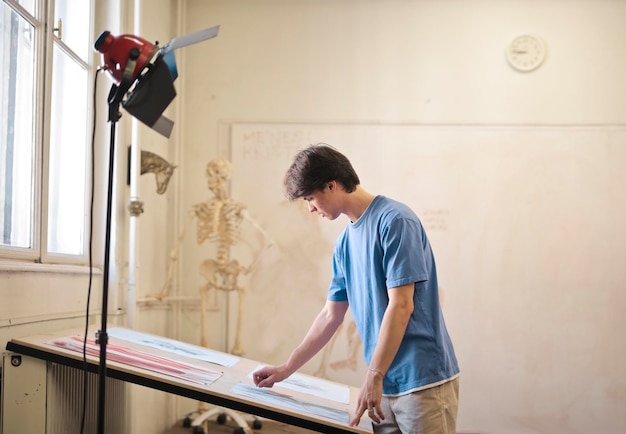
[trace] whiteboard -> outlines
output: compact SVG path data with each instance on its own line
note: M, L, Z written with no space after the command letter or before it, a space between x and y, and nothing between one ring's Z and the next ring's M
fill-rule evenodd
M284 197L282 179L296 152L310 144L324 142L335 147L351 159L365 190L403 201L414 209L423 222L432 243L438 267L445 318L456 349L462 374L459 429L501 433L626 432L626 326L626 226L626 128L616 126L594 127L441 126L358 124L241 123L231 124L230 157L235 170L231 186L232 196L244 203L279 246L263 258L249 278L244 320L246 349L258 359L281 362L299 341L324 302L330 276L332 243L347 222L344 218L329 222L307 212L304 202L289 203ZM358 364L336 362L349 360L354 336L339 337L331 352L311 362L310 370L360 386L363 368L360 352Z

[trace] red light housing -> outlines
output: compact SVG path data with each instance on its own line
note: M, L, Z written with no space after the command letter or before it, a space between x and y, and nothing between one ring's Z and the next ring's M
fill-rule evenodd
M116 84L121 82L125 68L131 54L131 50L136 49L140 52L137 59L135 68L132 74L131 82L137 78L154 55L157 50L156 45L138 36L126 34L115 37L108 31L103 31L93 46L102 54L102 60L104 65L104 69L109 72Z

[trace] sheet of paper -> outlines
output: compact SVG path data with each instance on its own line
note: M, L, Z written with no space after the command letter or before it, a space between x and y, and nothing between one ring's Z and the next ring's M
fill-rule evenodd
M177 354L227 367L231 367L238 363L240 359L238 357L215 351L202 347L185 343L168 338L155 336L128 329L117 327L113 327L108 330L108 335L117 339L123 340Z
M143 352L138 351L125 347L111 344L107 344L107 360L109 360L144 369L203 385L209 385L219 378L222 374L221 373L196 366L174 361L166 358ZM96 357L100 356L100 345L96 344L94 340L87 340L86 344L82 337L73 336L70 337L54 339L45 343L51 345L80 353L85 349L87 354Z
M281 382L274 384L277 386L326 399L344 404L350 404L350 390L348 386L332 383L320 378L308 376L301 374L295 373ZM260 365L248 374L248 378L253 378L253 373L264 366Z
M240 383L234 386L231 390L232 393L247 397L264 403L268 403L287 408L299 412L306 413L343 423L349 423L349 412L312 403L297 400L289 395L279 393L271 389L265 388L259 388L255 386Z

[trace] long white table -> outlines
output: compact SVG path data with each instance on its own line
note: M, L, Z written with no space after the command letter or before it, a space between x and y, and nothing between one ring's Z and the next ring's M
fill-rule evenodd
M116 379L270 419L311 430L327 433L372 433L371 422L365 415L357 427L348 426L348 421L356 408L358 389L353 387L297 373L293 384L276 385L271 389L260 389L255 387L250 375L261 363L257 361L213 351L201 347L116 327L109 331L109 343L107 349L107 376ZM83 329L11 339L5 349L14 353L78 369L84 369L83 352L71 347L77 344L82 347ZM99 355L87 353L87 371L97 373L99 368ZM210 351L223 365L204 360L203 351ZM126 336L126 333L141 340L121 339L115 336ZM335 395L343 394L346 398L345 402L335 399ZM93 338L95 331L89 331L88 341Z

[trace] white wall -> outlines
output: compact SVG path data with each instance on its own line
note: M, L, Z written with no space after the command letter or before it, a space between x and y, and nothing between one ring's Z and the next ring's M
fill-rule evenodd
M124 243L125 248L124 255L128 266L125 283L125 305L128 314L125 325L138 330L164 336L178 338L175 310L177 305L146 308L141 302L148 293L158 292L163 284L168 255L165 247L172 237L171 230L175 225L175 210L176 196L170 193L176 183L174 175L166 194L157 195L155 176L150 173L140 176L139 171L141 150L153 152L169 161L176 161L178 152L177 137L181 133L177 124L171 138L167 139L133 118L124 144L133 146L132 187L126 186L127 201L138 200L143 203L144 212L139 217L131 217L127 211L124 218L129 222ZM178 34L180 2L173 0L127 0L129 24L125 32L138 35L161 46ZM175 397L149 388L134 386L131 390L132 402L130 432L162 432L185 414L177 410ZM177 102L176 98L163 115L177 122Z
M626 109L624 105L626 61L621 54L626 48L626 31L622 23L626 13L626 3L618 1L305 1L186 1L184 31L189 32L220 24L219 38L185 49L181 80L182 96L179 101L185 138L181 153L179 195L183 210L211 196L204 186L204 166L213 156L230 156L230 125L242 122L306 123L419 124L455 128L459 126L510 126L512 136L516 126L554 126L625 125ZM325 288L294 288L284 284L269 291L293 302L281 304L279 296L270 297L267 308L261 307L259 294L248 307L270 311L268 323L246 324L252 337L262 326L264 339L248 339L244 344L250 357L277 363L301 338L324 299ZM458 428L482 432L545 433L586 431L559 405L545 409L511 405L500 401L494 409L487 398L494 390L477 391L475 380L468 375ZM508 42L521 33L533 33L545 39L549 52L545 64L533 73L518 73L507 64L504 54ZM194 295L202 282L196 271L200 261L211 254L210 248L196 246L192 236L183 246L178 290ZM600 432L621 432L625 424L623 385L608 393L616 404L586 419L600 422ZM462 325L455 325L455 334L462 360L472 356L465 350L474 337L463 333ZM197 321L190 312L181 322L182 336L197 335ZM611 269L616 291L626 280L622 270ZM274 332L281 345L262 348ZM234 175L253 179L256 174L235 169ZM216 348L227 347L218 332L213 341ZM249 321L263 321L263 315L256 312L246 317ZM313 373L320 364L318 359L304 369ZM223 319L215 314L214 324L220 332ZM284 269L297 268L297 263L286 259ZM497 352L488 341L475 343ZM353 378L346 371L333 373L342 378ZM623 229L616 227L618 241L624 239ZM264 216L267 210L250 210L253 215ZM301 291L302 299L292 300L296 291ZM272 194L258 190L258 197ZM443 250L442 258L452 254ZM268 286L277 283L264 279ZM366 170L360 177L369 178Z

